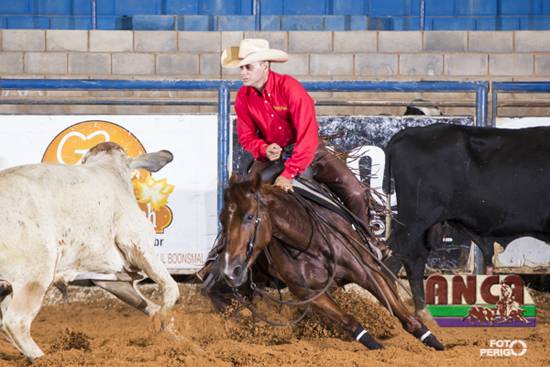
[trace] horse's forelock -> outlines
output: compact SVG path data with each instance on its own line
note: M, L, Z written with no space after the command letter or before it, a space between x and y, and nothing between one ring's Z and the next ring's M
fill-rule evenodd
M246 180L247 181L232 182L224 191L224 204L221 215L221 221L224 228L230 224L229 222L230 218L239 218L250 209L252 202L254 199L253 182ZM230 215L230 213L235 214L237 215Z

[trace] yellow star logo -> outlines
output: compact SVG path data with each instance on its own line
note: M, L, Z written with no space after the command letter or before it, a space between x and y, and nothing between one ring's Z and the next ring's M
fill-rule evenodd
M147 176L144 181L134 181L134 188L137 200L142 204L149 204L153 210L158 210L167 203L168 197L173 191L175 186L168 184L165 178L156 181L152 176Z

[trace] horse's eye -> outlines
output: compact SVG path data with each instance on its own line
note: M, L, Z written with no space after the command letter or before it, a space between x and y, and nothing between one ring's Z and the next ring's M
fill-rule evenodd
M254 215L250 214L246 215L246 220L248 221L252 221L254 219Z

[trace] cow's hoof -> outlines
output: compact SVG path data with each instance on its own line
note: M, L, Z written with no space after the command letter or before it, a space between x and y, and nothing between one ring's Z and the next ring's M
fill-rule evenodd
M41 350L37 350L39 351L28 353L30 354L24 353L26 358L32 363L33 363L39 358L45 355L44 354Z
M430 322L435 320L433 318L426 308L422 308L424 309L417 310L415 313L418 319L423 322Z

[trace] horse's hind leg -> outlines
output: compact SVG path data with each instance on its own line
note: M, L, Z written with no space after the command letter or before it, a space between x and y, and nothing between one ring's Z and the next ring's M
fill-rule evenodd
M376 266L370 266L370 274L365 273L365 277L357 283L371 292L385 307L390 309L401 322L404 328L425 344L437 350L443 350L444 347L431 332L427 327L414 317L412 313L408 311L407 307L399 297L396 290Z
M334 301L325 294L312 301L314 309L319 313L338 323L341 327L369 349L380 349L384 347L376 341L373 336L370 335L356 319L352 316L343 312Z

